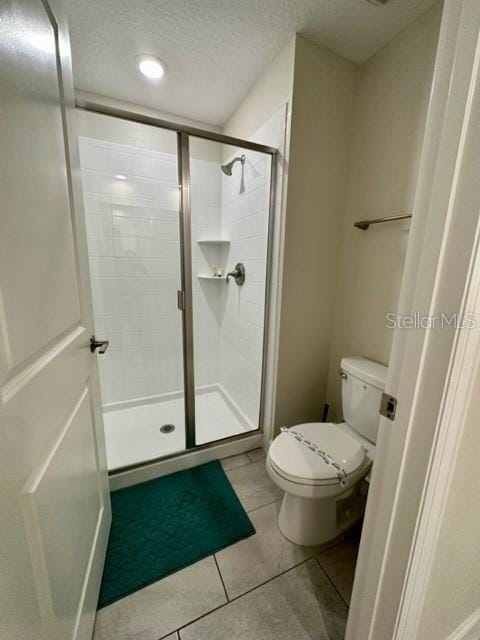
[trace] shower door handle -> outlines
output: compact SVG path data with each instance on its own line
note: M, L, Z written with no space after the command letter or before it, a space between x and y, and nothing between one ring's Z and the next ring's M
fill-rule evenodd
M183 290L178 290L177 293L177 306L179 310L184 311L186 310L185 293Z
M97 348L99 354L104 354L106 351L109 345L109 341L108 340L100 341L96 340L95 336L93 334L90 339L90 351L94 354Z

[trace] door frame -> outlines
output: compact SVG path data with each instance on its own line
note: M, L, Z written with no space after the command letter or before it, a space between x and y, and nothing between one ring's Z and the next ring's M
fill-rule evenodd
M415 640L444 503L443 493L448 487L456 456L456 440L463 427L459 403L467 397L473 377L472 358L476 359L476 331L450 328L444 329L395 330L386 390L399 400L394 423L381 417L377 451L360 547L345 640ZM471 176L480 173L479 153L472 155L472 148L480 145L480 136L474 110L479 110L480 92L480 6L477 0L446 0L443 11L430 101L414 206L411 232L399 305L399 313L419 312L430 316L470 312L469 303L478 314L478 273L480 258L478 239L479 192L471 183ZM473 349L472 355L466 352L467 343Z
M177 155L180 199L179 200L181 268L181 288L178 292L178 305L182 315L185 421L186 441L185 450L118 469L109 473L110 477L120 476L119 483L115 482L112 486L127 486L141 480L136 480L139 470L141 479L155 477L171 472L171 462L183 456L188 467L198 463L193 453L203 453L207 449L232 443L236 452L250 449L254 446L261 446L264 426L268 364L267 354L272 320L269 307L272 276L272 265L274 237L274 220L276 212L277 169L279 153L278 148L178 123L82 98L76 98L75 105L77 109L175 132L177 136ZM262 153L270 157L270 178L269 193L264 316L262 350L262 369L260 385L260 403L257 429L244 433L199 445L195 441L195 403L193 317L193 286L191 236L191 185L189 141L191 137ZM85 256L89 255L85 244ZM242 448L242 439L247 446Z
M54 28L57 41L57 54L60 90L64 105L65 154L67 162L70 166L69 195L72 214L72 226L75 256L77 267L81 317L88 336L94 334L94 320L88 255L85 250L87 237L82 188L77 128L76 110L70 40L69 26L60 0L41 0ZM99 478L99 488L102 494L102 508L96 528L94 549L88 561L86 575L102 576L104 566L112 517L102 410L101 409L100 382L97 361L92 366L89 389L96 439L96 452L100 467L103 472ZM75 640L89 640L93 633L100 589L100 580L90 580L84 587L74 633Z

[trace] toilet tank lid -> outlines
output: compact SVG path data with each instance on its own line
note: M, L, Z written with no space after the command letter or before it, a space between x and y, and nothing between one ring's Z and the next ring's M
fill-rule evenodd
M346 357L341 360L341 369L346 372L368 384L369 384L381 390L384 390L388 368L386 366L363 357Z

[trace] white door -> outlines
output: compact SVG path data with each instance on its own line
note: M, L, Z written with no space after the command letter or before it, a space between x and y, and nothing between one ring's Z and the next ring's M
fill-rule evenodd
M41 0L1 0L0 11L0 635L4 640L78 640L91 636L111 516L95 358L89 348L92 320L85 253L78 249L84 246L83 212L77 196L79 175L74 126L73 91L68 33L53 5Z
M386 391L398 399L395 421L381 418L374 467L348 619L346 640L416 640L426 574L426 562L418 563L419 552L431 560L432 537L422 540L427 522L437 532L441 519L422 522L431 497L432 472L446 453L454 460L453 445L445 445L442 425L446 400L461 390L453 368L461 333L452 324L440 329L438 321L425 328L395 331L386 386ZM479 217L480 97L480 7L478 0L447 0L444 5L427 123L414 207L411 231L398 313L442 318L475 310L466 305L475 257L475 241ZM437 495L437 510L444 498ZM447 465L441 468L446 481Z

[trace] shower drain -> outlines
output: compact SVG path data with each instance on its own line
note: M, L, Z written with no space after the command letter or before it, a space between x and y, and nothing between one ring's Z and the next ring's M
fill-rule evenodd
M175 425L173 424L165 424L160 427L160 432L166 434L173 432L175 429Z

